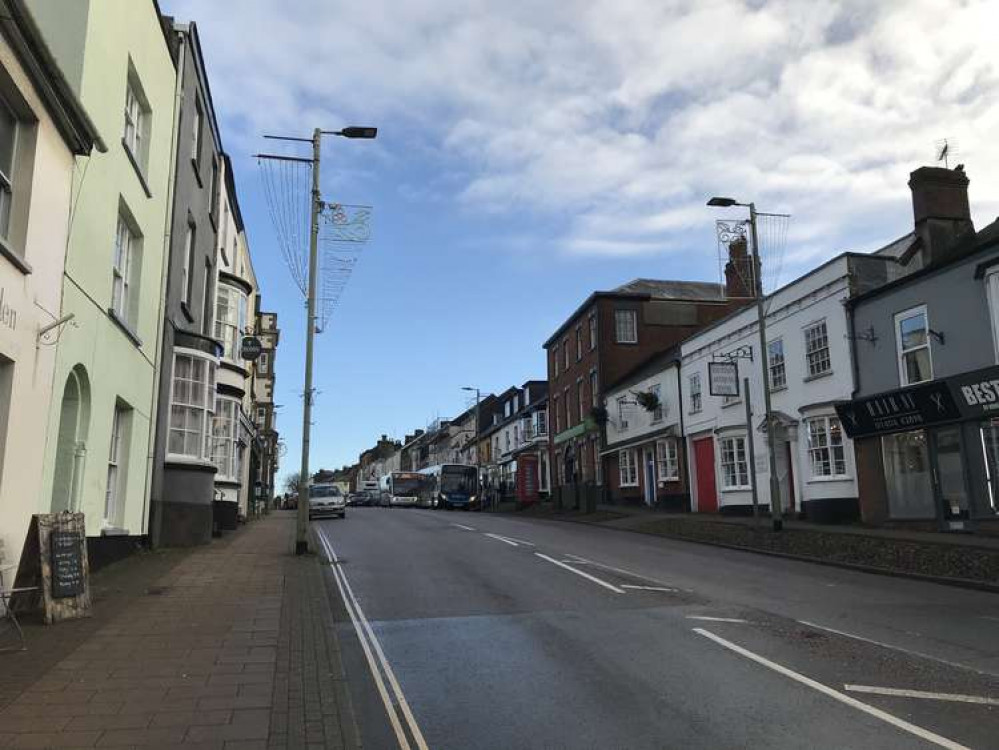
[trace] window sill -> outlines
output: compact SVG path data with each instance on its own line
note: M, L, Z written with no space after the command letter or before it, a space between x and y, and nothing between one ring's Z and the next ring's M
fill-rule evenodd
M136 347L140 347L144 344L141 339L128 322L122 319L113 308L108 308L107 312L109 317L132 342Z
M786 384L778 387L771 387L771 393L777 393L788 390L788 386Z
M188 466L194 468L209 469L214 472L218 469L214 462L200 458L186 455L167 453L165 459L165 463L170 464Z
M724 409L734 407L742 404L742 398L736 400L727 402L723 402L721 406Z
M637 340L633 341L625 341L615 340L616 345L617 344L624 345L635 345L639 344Z
M812 477L806 481L806 484L817 484L853 481L853 476L846 474L843 475L825 476L816 476Z
M200 172L200 165L198 161L192 157L190 160L194 173L196 180L198 184L199 188L203 188L203 181Z
M734 487L725 487L721 488L721 492L750 492L752 488L751 486L736 486Z
M636 483L632 484L619 483L619 488L638 488L640 484Z
M131 149L122 137L121 144L139 180L141 186L147 198L153 198L152 194L142 170L136 158Z
M835 373L831 369L824 372L818 374L812 375L807 376L803 378L803 382L808 382L821 379L823 378L830 377Z
M186 301L181 301L180 308L183 314L189 323L194 323L194 316L190 311Z
M101 529L101 536L108 537L129 536L130 533L129 529L117 527L108 526Z
M33 271L32 267L9 246L5 240L0 239L0 255L9 261L18 270L25 275L30 275Z

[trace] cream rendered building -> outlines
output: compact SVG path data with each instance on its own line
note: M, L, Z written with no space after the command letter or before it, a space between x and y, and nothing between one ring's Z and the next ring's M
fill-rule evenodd
M152 465L152 427L156 419L166 234L168 225L177 100L175 64L156 4L150 0L109 0L61 3L26 0L70 87L79 96L109 147L108 153L78 160L71 198L73 208L62 288L61 313L74 315L73 324L64 328L56 343L52 405L48 414L41 507L55 511L70 509L84 512L92 562L98 565L128 551L147 533L149 485Z
M46 420L40 417L49 413L57 342L67 329L60 324L63 269L71 210L72 185L77 163L85 164L96 142L98 150L105 148L78 98L54 79L55 62L28 15L18 3L0 1L0 548L0 569L15 566L33 513L48 511L48 502L41 497Z

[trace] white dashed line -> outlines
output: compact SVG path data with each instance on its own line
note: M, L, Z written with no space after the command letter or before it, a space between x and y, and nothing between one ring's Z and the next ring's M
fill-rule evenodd
M634 590L664 592L674 593L678 589L663 587L659 587L636 585L622 584L621 588L632 590Z
M888 688L860 685L847 685L843 686L845 691L871 694L952 702L959 702L995 706L999 706L999 699L983 696L930 692L917 690Z
M574 573L618 594L625 594L624 589L620 588L578 569L560 561L543 554L535 552L535 555L555 565Z
M484 535L514 547L520 546L515 542L498 535L490 533L485 533Z
M748 621L744 619L736 618L731 618L711 616L706 616L688 615L686 619L715 622L732 623L746 624Z
M455 527L463 529L469 531L476 531L476 529L472 527L457 523L452 523L451 525Z
M831 688L790 669L756 654L734 643L701 628L693 628L694 632L707 638L727 649L842 703L883 721L924 740L950 750L969 750L971 749L954 741L908 722L880 709L862 702L846 694Z

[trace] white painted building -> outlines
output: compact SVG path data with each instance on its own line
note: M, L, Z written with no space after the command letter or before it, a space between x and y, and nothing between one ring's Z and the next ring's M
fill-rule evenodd
M605 448L600 455L605 484L614 500L677 509L686 509L688 498L683 468L683 421L680 404L679 369L679 350L674 348L651 359L608 388L603 403L607 413ZM640 403L641 394L654 395L658 405L650 410Z
M777 474L782 509L819 520L854 519L857 513L857 487L853 447L837 420L834 403L851 398L855 380L844 300L886 282L891 260L887 253L868 255L845 253L767 296L767 356L774 412ZM767 442L756 305L752 305L731 315L681 343L681 385L693 510L704 512L748 512L751 508L751 480L755 469L760 505L769 507L770 498ZM737 398L710 395L708 363L736 356L741 394ZM747 427L742 379L748 378L753 418ZM755 452L755 468L750 462L750 438Z

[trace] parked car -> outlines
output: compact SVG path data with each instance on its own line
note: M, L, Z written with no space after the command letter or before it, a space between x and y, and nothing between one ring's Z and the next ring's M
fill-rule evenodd
M330 484L315 484L310 487L309 500L309 516L310 520L317 518L336 516L345 519L346 505L346 499L338 487Z

